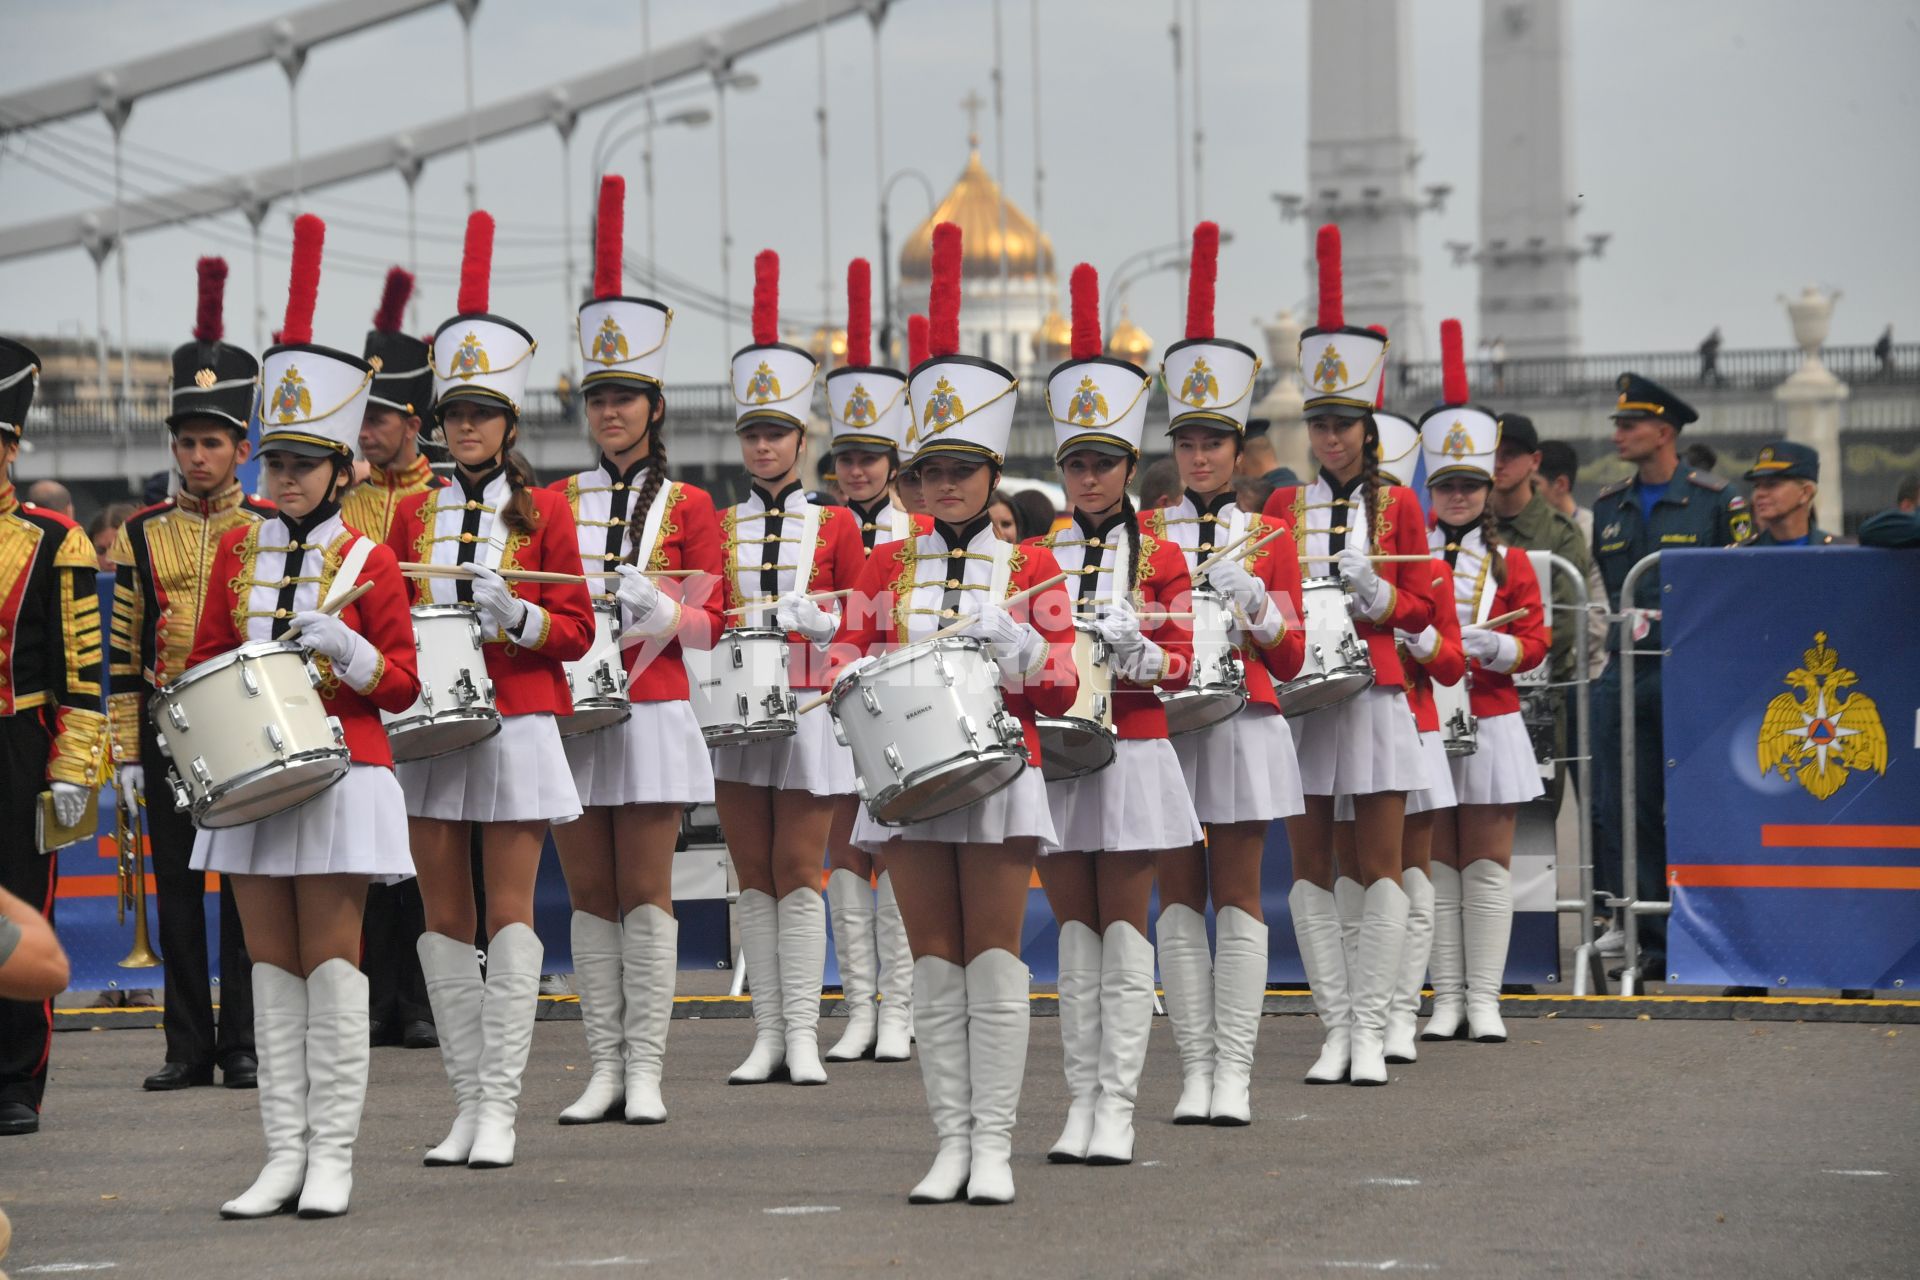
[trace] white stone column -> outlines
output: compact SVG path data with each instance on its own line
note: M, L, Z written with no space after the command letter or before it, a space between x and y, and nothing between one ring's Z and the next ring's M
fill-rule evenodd
M1843 405L1851 389L1834 375L1821 361L1819 352L1828 334L1833 308L1841 293L1823 294L1815 285L1807 285L1796 298L1779 298L1787 308L1795 340L1803 352L1802 366L1774 390L1774 399L1781 408L1786 439L1816 448L1822 461L1817 510L1829 530L1838 533L1844 522L1844 470L1840 436Z

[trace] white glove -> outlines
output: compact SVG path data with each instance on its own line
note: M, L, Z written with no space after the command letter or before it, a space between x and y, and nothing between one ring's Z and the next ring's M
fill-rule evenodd
M1435 626L1430 625L1418 634L1396 629L1394 633L1397 640L1406 647L1415 661L1426 662L1433 658L1440 645L1440 634Z
M374 682L380 670L380 655L373 645L337 617L314 611L303 611L295 614L292 625L295 640L310 651L330 659L335 674L350 687L363 693Z
M780 597L775 604L776 625L784 630L799 634L816 646L824 646L830 642L838 629L838 620L834 615L820 608L816 602L797 590Z
M1112 652L1111 665L1114 672L1124 678L1138 682L1159 679L1165 664L1165 652L1160 646L1142 635L1138 616L1128 603L1110 603L1099 606L1093 626Z
M1266 586L1251 575L1241 563L1228 559L1208 570L1207 579L1210 585L1236 603L1249 620L1257 619L1268 602Z
M1037 672L1045 657L1046 641L1029 625L1018 621L1006 610L997 604L986 603L976 616L973 632L983 640L1006 680L1021 684L1032 674Z
M832 679L832 688L837 690L841 685L853 679L861 671L874 664L878 660L875 656L869 655L858 658L837 670Z
M1476 660L1484 667L1500 672L1509 671L1519 658L1519 644L1510 635L1475 626L1462 628L1462 647L1467 656Z
M672 600L659 590L656 583L634 565L621 563L615 567L620 576L615 594L617 602L628 620L627 632L651 638L659 638L669 633L677 624L678 616Z
M84 815L91 793L87 788L64 781L54 781L50 784L56 818L61 827L70 828L76 825Z
M1350 614L1375 622L1384 615L1390 601L1390 588L1380 578L1365 553L1349 547L1341 550L1337 562L1338 573L1349 591L1348 608Z
M137 763L119 765L115 774L117 788L121 795L129 804L137 802L144 797L145 780L144 765Z
M513 596L505 580L493 569L478 564L471 566L473 574L472 591L473 601L480 613L483 631L487 636L515 631L523 620L523 604Z

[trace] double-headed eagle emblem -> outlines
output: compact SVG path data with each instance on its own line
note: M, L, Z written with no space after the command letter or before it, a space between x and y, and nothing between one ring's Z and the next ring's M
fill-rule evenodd
M469 332L463 339L453 358L449 376L470 379L482 373L490 372L490 360L476 333Z
M269 407L280 424L288 424L311 414L311 397L309 389L296 367L289 365L276 388Z
M609 314L605 316L599 329L595 334L591 351L591 358L605 365L612 365L626 359L629 354L629 341L617 324L613 316Z
M855 385L846 402L842 414L842 420L850 426L868 425L874 420L875 406L872 397L862 383L856 381Z
M1108 415L1108 403L1090 376L1084 376L1067 407L1067 420L1077 425L1103 425Z
M926 403L922 418L928 429L928 434L936 434L950 426L964 416L965 411L961 399L945 376L938 379Z
M1327 391L1337 390L1348 383L1348 371L1343 359L1333 345L1329 344L1323 351L1314 371L1312 381Z
M1841 693L1859 682L1855 671L1839 666L1837 652L1826 645L1826 632L1816 632L1814 647L1803 651L1803 665L1789 672L1784 681L1797 693L1781 693L1770 701L1756 741L1760 773L1776 772L1783 778L1795 778L1815 799L1826 800L1844 786L1853 770L1869 770L1884 775L1888 766L1889 743L1874 701L1863 693Z
M780 385L777 377L768 363L762 360L748 380L745 391L744 399L751 403L762 404L780 399Z
M1183 380L1179 396L1182 401L1196 407L1203 406L1211 399L1219 399L1219 389L1216 377L1204 358L1197 358Z

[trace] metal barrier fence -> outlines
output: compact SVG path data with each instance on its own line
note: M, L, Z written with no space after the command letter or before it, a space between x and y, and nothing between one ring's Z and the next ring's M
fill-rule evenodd
M1624 910L1625 963L1621 981L1621 995L1636 995L1640 983L1639 918L1644 915L1666 915L1671 913L1671 901L1642 901L1637 897L1638 873L1636 746L1635 662L1638 657L1665 657L1667 649L1639 650L1634 647L1631 625L1627 625L1636 586L1644 573L1658 564L1662 553L1655 551L1633 565L1621 584L1619 614L1609 614L1610 622L1618 626L1621 694L1621 840L1622 864L1619 897L1609 896L1608 909Z
M1552 626L1561 626L1560 607L1554 604L1554 575L1562 575L1573 585L1577 602L1567 609L1574 613L1574 679L1567 681L1549 681L1549 688L1570 688L1575 705L1575 738L1570 756L1554 758L1554 764L1568 768L1576 791L1576 817L1579 861L1577 897L1555 899L1556 914L1576 914L1581 941L1574 951L1572 993L1580 997L1606 990L1606 977L1595 946L1597 921L1593 845L1592 792L1590 636L1587 621L1593 606L1585 574L1575 564L1559 555L1549 555L1550 574L1541 594Z

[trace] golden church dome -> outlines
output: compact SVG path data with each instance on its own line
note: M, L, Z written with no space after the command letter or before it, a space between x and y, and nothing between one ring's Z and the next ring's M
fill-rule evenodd
M1123 302L1121 318L1108 337L1107 354L1111 357L1127 361L1143 368L1147 368L1148 358L1154 348L1154 340L1143 330L1131 320L1126 306Z
M844 328L830 330L824 327L816 327L804 345L820 364L823 369L831 369L845 362L847 347L847 333Z
M1060 363L1068 359L1071 350L1072 336L1072 325L1055 305L1050 308L1035 339L1036 357L1039 363L1044 366Z
M1014 278L1052 277L1054 266L1052 245L1027 215L1001 193L1000 187L984 169L977 147L972 150L962 175L928 218L906 239L899 258L902 280L930 281L933 227L950 220L962 228L963 279L997 278L1001 271L1001 207L1004 203L1008 272Z

